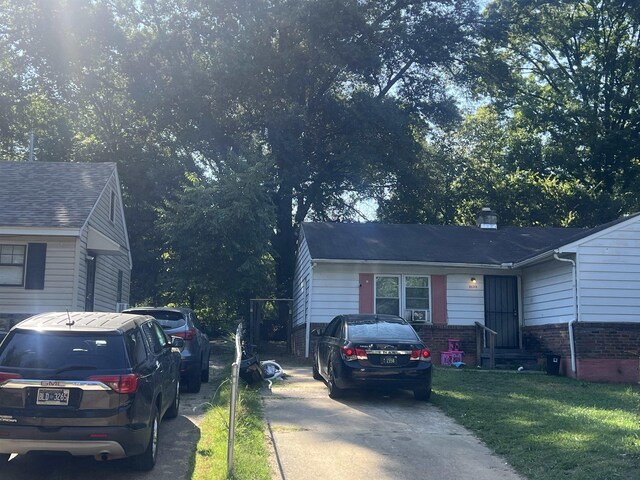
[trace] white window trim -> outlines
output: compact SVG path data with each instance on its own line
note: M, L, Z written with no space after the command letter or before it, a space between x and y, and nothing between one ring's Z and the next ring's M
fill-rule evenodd
M432 324L432 309L433 305L432 298L432 276L429 274L422 275L418 274L410 274L406 275L402 274L384 274L374 274L374 292L373 296L374 300L374 312L377 312L377 283L379 277L394 277L399 279L399 307L400 309L399 316L406 318L405 314L407 310L406 305L406 278L421 278L425 277L428 278L429 284L429 307L427 310L427 317L425 322L413 322L412 319L407 319L410 323L428 324Z
M22 282L19 284L14 284L0 283L0 287L5 288L25 287L25 281L27 266L28 249L28 245L23 243L4 242L0 242L0 245L5 246L19 246L24 247L24 258L22 264L12 264L0 265L3 267L9 267L7 268L22 266Z

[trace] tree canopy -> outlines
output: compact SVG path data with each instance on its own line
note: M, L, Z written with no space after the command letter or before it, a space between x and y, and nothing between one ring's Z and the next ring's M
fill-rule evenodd
M629 0L493 0L480 12L473 0L0 0L0 159L26 160L32 133L37 161L116 161L121 175L134 263L132 301L186 303L224 315L243 309L248 298L255 295L291 297L297 225L304 220L360 220L359 200L377 199L379 220L394 222L467 223L483 205L497 209L502 223L529 225L594 225L640 209L639 141L640 5ZM474 99L466 111L459 109L466 98Z

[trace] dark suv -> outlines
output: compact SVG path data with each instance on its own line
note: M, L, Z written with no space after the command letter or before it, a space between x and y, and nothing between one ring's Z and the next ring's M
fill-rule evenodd
M24 454L35 451L62 452L80 456L93 456L100 460L132 457L133 465L140 470L152 470L157 458L158 426L161 419L177 417L180 402L179 383L180 348L184 345L180 337L170 340L155 320L147 316L110 313L68 312L41 314L25 320L13 327L0 346L0 464L9 460L11 453Z
M208 337L200 330L198 320L194 311L187 308L153 307L138 307L125 310L121 313L131 313L141 315L149 315L155 318L168 335L184 338L184 347L182 351L181 375L182 383L187 386L187 391L196 393L200 391L201 382L209 382L209 369L210 345Z

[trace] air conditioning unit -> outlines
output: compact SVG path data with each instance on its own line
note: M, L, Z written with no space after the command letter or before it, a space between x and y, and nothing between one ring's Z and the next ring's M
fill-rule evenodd
M430 323L430 319L429 310L423 309L422 310L414 309L412 312L411 322L416 323Z
M129 304L127 303L122 303L118 302L120 303L116 303L116 312L120 312L124 310L125 309L129 308Z

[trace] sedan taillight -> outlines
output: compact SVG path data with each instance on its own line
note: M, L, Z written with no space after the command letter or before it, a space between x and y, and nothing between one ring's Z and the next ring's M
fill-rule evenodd
M426 361L430 361L431 359L431 355L429 350L427 349L416 349L411 352L410 360L419 361L421 360Z
M92 376L88 378L88 380L101 382L116 392L123 394L135 393L137 391L139 376L136 374L128 374L124 375L112 375Z
M340 348L343 359L347 361L362 360L367 360L368 356L366 350L362 348L344 346Z

